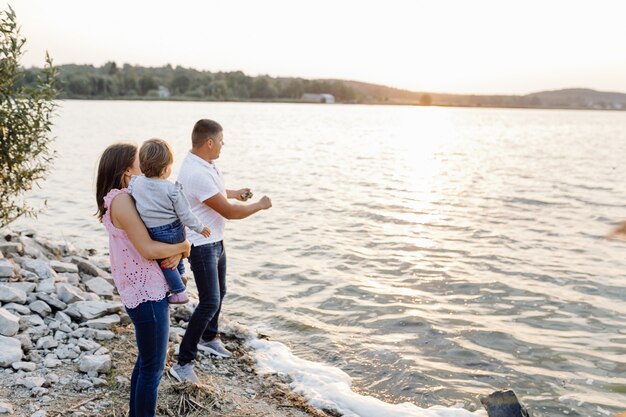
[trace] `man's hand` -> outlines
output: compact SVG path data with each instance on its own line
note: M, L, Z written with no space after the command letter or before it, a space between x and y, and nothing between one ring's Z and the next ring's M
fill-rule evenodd
M211 231L210 228L206 227L204 227L201 232L202 235L206 238L207 238L211 235Z
M253 193L251 192L250 188L244 188L239 190L235 191L235 198L240 201L246 201L253 197Z
M262 209L268 209L272 207L272 203L270 198L266 196L264 196L260 199L259 204Z

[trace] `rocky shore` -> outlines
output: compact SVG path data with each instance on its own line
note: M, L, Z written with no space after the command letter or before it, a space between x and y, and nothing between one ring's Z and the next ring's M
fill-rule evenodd
M0 387L0 415L36 417L51 416L127 416L129 380L136 356L133 328L113 285L107 257L97 255L95 251L79 250L66 242L56 242L27 233L16 233L4 230L0 238ZM159 394L158 415L169 416L338 416L336 412L313 409L299 396L290 391L287 379L278 375L257 375L253 360L245 346L246 331L235 323L225 323L223 340L234 355L227 360L206 356L199 357L197 369L203 385L181 384L164 375ZM173 360L175 347L184 331L194 305L190 304L171 309L170 351L167 365Z

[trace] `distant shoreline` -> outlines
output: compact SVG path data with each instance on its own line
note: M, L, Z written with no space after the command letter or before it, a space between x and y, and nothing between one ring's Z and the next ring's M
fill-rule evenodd
M376 102L346 103L341 102L330 104L322 103L308 102L296 99L273 99L221 100L201 99L190 97L168 97L170 98L136 96L137 97L62 97L57 99L60 101L72 100L79 101L134 101L159 102L194 102L217 103L273 103L326 105L328 106L341 105L368 106L376 105L387 106L433 107L458 108L508 109L549 110L563 110L596 111L625 112L626 108L620 109L594 108L546 106L545 107L531 106L504 106L461 104L440 104L424 105L417 102L404 102L398 101Z

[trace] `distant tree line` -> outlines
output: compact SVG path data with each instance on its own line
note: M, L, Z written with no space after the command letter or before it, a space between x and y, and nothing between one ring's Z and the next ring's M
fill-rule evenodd
M332 94L338 102L358 102L360 98L355 89L338 80L309 80L298 78L276 78L264 75L255 77L247 75L240 71L230 72L209 72L168 65L156 68L128 65L119 66L114 62L109 62L102 66L66 64L58 66L57 86L60 93L58 98L159 98L159 87L165 87L172 98L184 98L202 100L223 100L227 101L252 100L299 100L304 93L325 93ZM35 85L37 78L42 70L37 68L26 69L22 82L28 85Z

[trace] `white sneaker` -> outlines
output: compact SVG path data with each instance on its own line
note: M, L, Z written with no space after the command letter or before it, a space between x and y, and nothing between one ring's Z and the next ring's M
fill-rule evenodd
M194 371L192 363L190 363L183 365L177 363L171 367L169 371L170 375L171 375L180 382L189 381L198 385L201 383Z
M205 341L201 339L197 346L199 350L207 352L216 356L224 358L228 358L232 356L232 353L226 349L220 339L216 338L210 341Z

